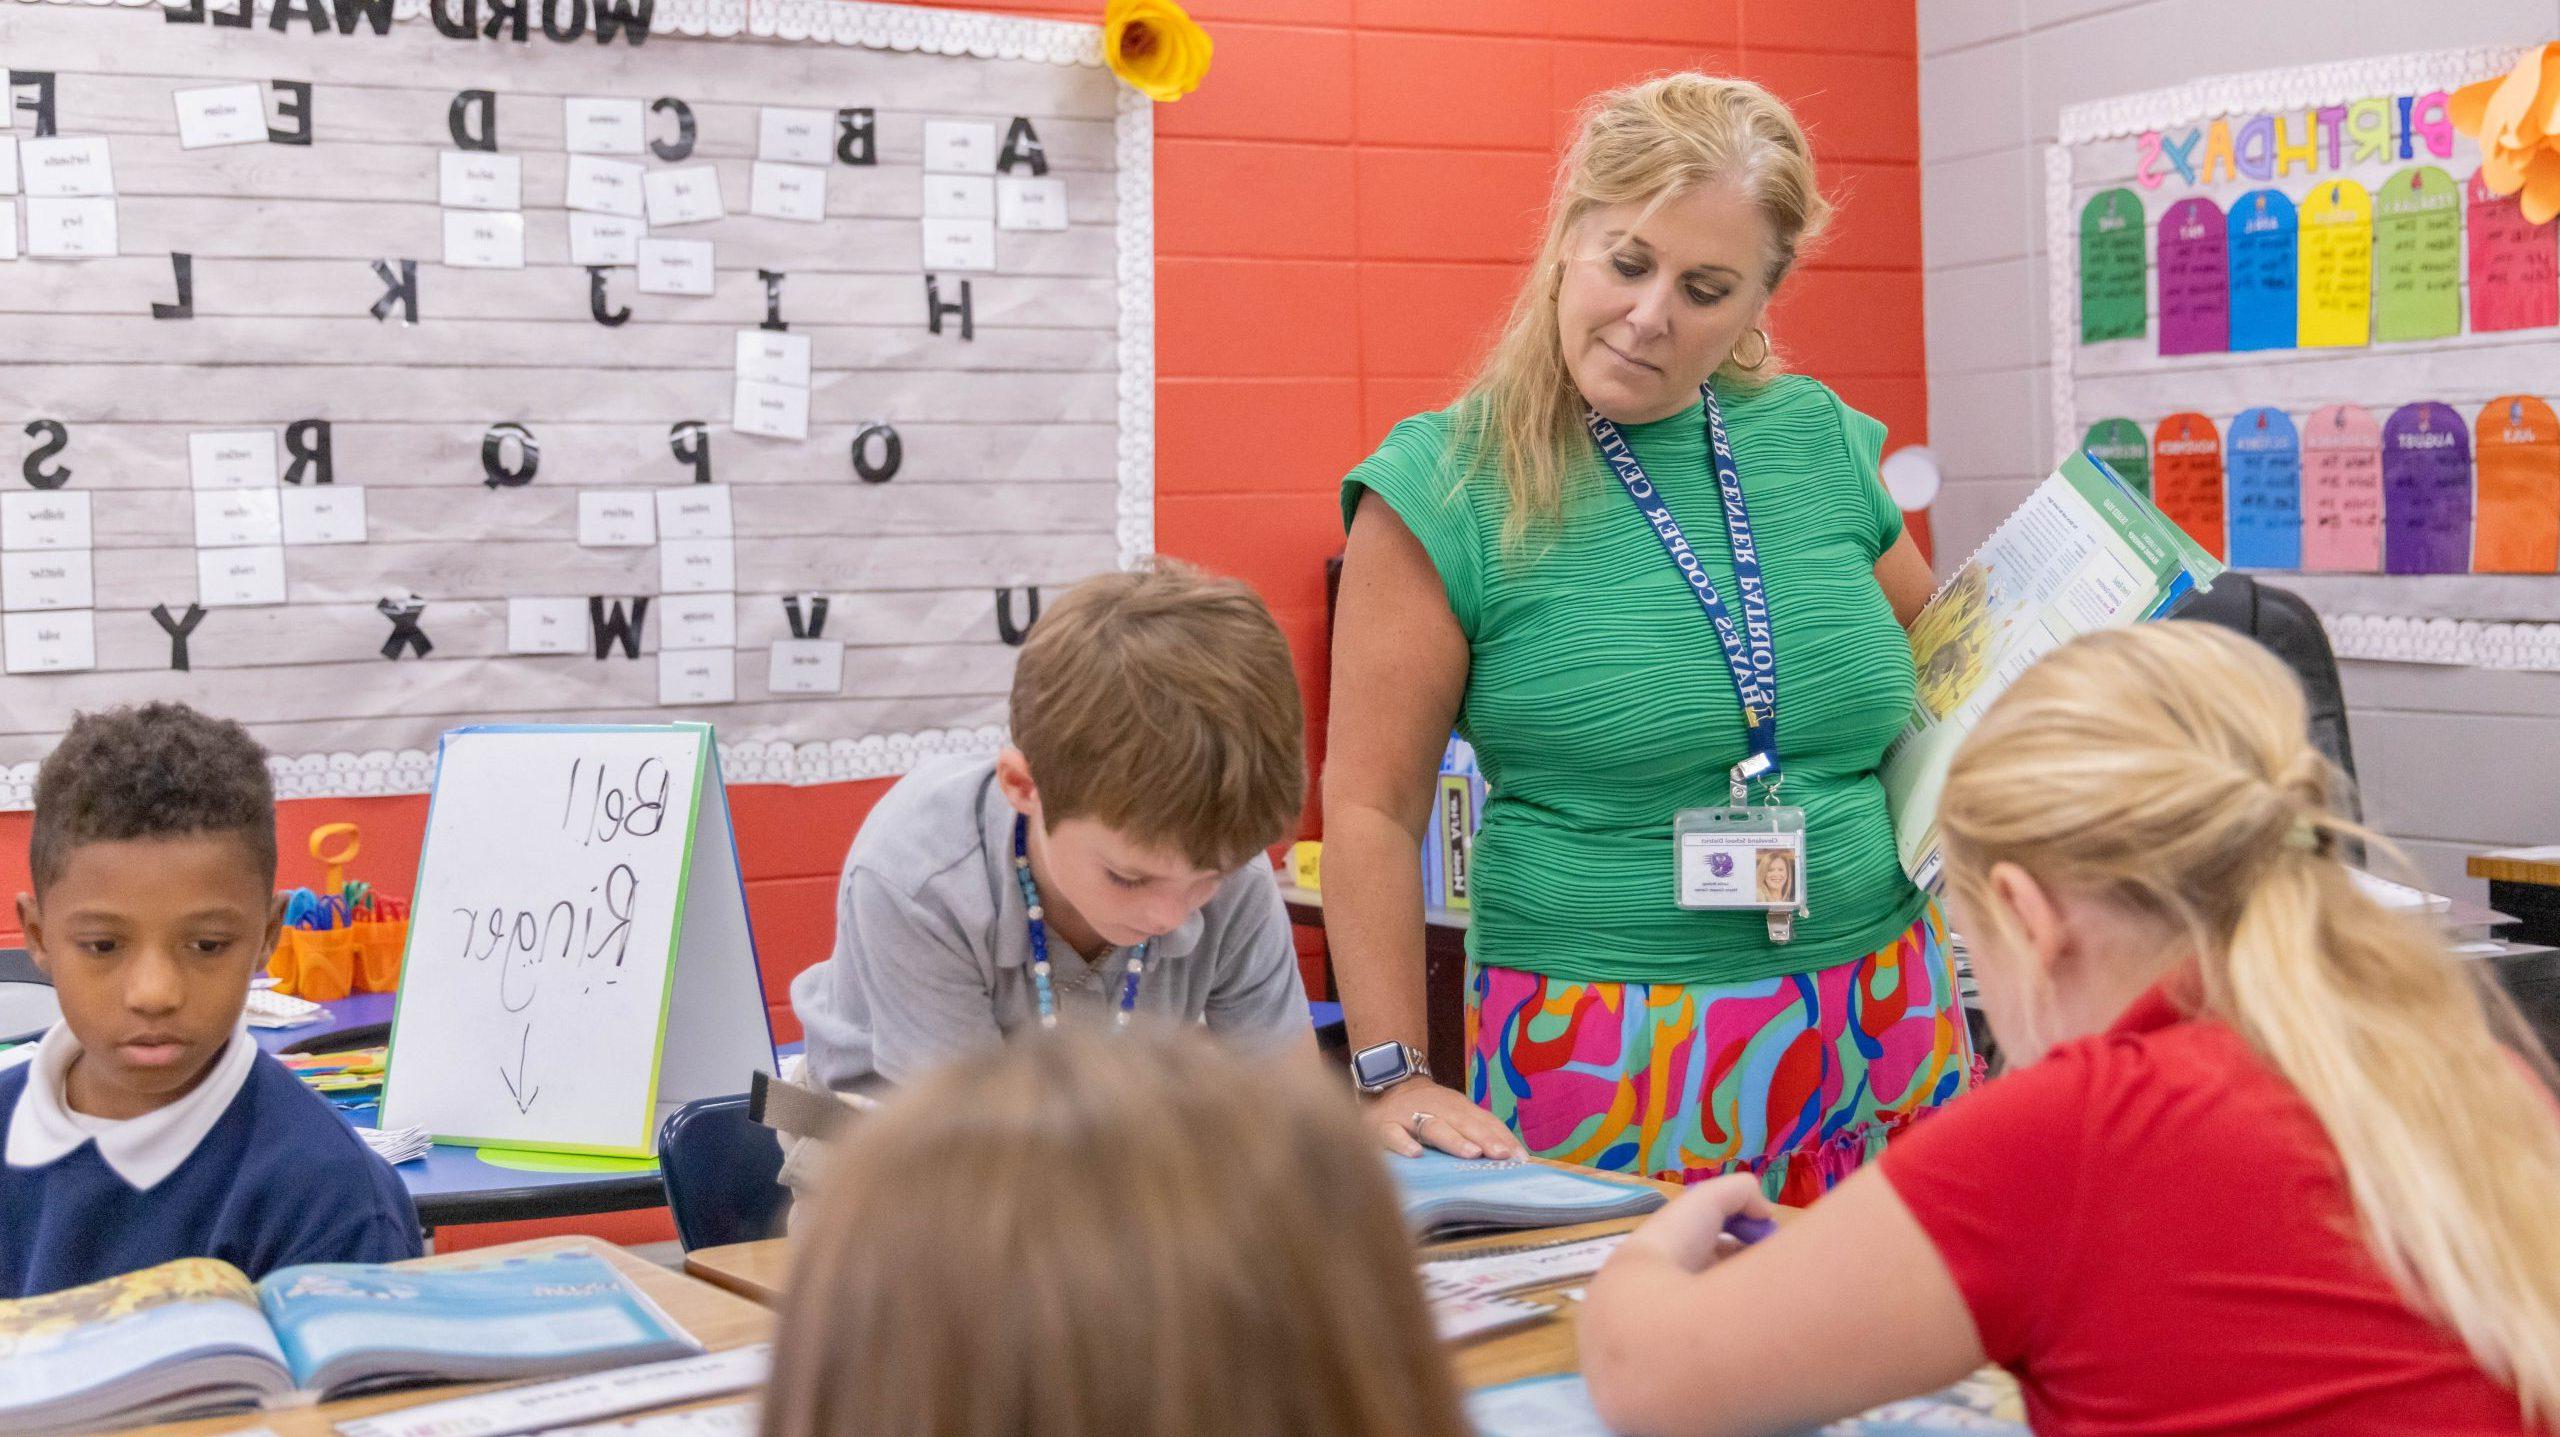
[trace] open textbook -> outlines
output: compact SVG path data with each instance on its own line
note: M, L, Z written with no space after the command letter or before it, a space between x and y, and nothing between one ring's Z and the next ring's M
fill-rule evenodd
M1941 858L1936 805L1953 754L1993 700L2036 659L2080 634L2165 616L2194 592L2210 587L2226 568L2104 464L2084 453L2071 456L2014 511L1932 598L1911 625L1910 637L1918 678L1917 702L1910 722L1888 751L1882 768L1903 866L1923 889L1938 889Z
M1891 1403L1856 1417L1843 1419L1797 1437L1922 1437L1926 1434L1972 1433L1982 1437L2031 1437L2017 1388L2004 1372L1988 1370L1934 1395ZM1583 1380L1577 1373L1525 1379L1474 1392L1466 1399L1467 1413L1481 1437L1613 1437L1593 1409Z
M323 1399L407 1383L552 1376L687 1355L702 1348L607 1261L589 1252L565 1251L465 1265L423 1267L320 1263L278 1270L254 1285L233 1265L208 1259L182 1259L90 1285L0 1304L0 1431L16 1434L70 1433L289 1402L298 1391Z
M1399 1190L1400 1204L1409 1227L1418 1235L1442 1237L1458 1232L1551 1227L1640 1216L1662 1206L1667 1199L1662 1189L1634 1179L1522 1160L1460 1159L1434 1150L1417 1157L1385 1157Z

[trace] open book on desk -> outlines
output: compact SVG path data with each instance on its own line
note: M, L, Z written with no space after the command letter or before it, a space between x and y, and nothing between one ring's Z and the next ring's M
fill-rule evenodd
M1918 681L1914 714L1886 754L1882 770L1903 867L1923 889L1937 889L1941 862L1937 807L1950 759L1993 701L2035 660L2080 634L2166 616L2194 592L2210 587L2225 567L2105 465L2085 453L2071 456L2008 517L1931 599L1909 627Z
M701 1347L607 1261L589 1252L555 1252L472 1265L315 1264L281 1269L254 1285L232 1265L208 1259L182 1259L94 1284L0 1304L0 1431L34 1437L295 1402L298 1393L319 1401L397 1385L564 1375L698 1353Z
M1925 1434L1972 1433L1980 1437L2031 1437L2017 1388L2004 1372L1988 1370L1935 1394L1886 1404L1859 1416L1842 1419L1796 1437L1921 1437ZM1582 1377L1576 1373L1520 1380L1472 1393L1466 1400L1467 1413L1480 1437L1613 1437L1593 1409Z
M1408 1226L1418 1235L1437 1238L1470 1232L1554 1227L1640 1216L1661 1207L1668 1199L1662 1190L1641 1180L1520 1160L1462 1159L1432 1150L1419 1157L1386 1156Z

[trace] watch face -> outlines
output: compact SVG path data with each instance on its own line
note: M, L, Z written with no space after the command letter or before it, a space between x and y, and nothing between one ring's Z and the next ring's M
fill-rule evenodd
M1353 1059L1354 1076L1363 1086L1375 1086L1404 1076L1409 1070L1409 1063L1400 1044L1386 1043L1361 1050Z

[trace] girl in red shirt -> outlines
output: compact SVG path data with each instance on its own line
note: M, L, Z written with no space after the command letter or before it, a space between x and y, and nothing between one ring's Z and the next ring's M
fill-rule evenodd
M1731 1216L1768 1213L1755 1185L1729 1179L1697 1186L1628 1239L1592 1286L1580 1338L1593 1400L1614 1430L1628 1434L1785 1433L1948 1384L1990 1359L2017 1374L2042 1437L2112 1434L2514 1434L2560 1432L2560 1138L2548 1063L2501 995L2426 928L2377 907L2336 855L2342 836L2378 841L2331 811L2333 771L2308 744L2301 693L2272 656L2222 630L2173 622L2081 638L2038 663L1995 704L1954 762L1939 808L1958 929L1968 936L1988 1018L2014 1071L1931 1119L1773 1238L1740 1251L1720 1234Z

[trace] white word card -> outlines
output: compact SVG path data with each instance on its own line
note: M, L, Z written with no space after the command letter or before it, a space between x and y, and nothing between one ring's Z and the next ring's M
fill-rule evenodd
M14 551L60 549L86 550L92 543L90 495L76 490L18 490L0 492L0 550Z
M927 270L986 271L996 268L995 225L989 220L950 219L927 219L923 221L923 265Z
M102 136L95 137L27 139L21 143L22 181L26 195L33 197L58 198L111 196L115 193L108 140Z
M367 540L366 493L364 487L331 485L293 486L282 489L283 538L287 544L357 544Z
M999 229L1014 231L1064 231L1067 227L1065 181L1055 178L1029 179L1002 178L996 181L996 216Z
M285 575L283 550L277 546L198 550L198 602L207 608L275 605L285 603Z
M997 151L994 126L983 123L928 121L925 126L924 169L932 172L994 174Z
M568 158L564 200L569 209L639 219L645 212L643 189L644 167L638 163L574 154Z
M515 598L508 601L508 652L516 654L573 654L587 651L589 622L587 600L572 598Z
M194 496L196 544L205 547L216 547L281 543L283 538L279 490L270 487L262 489L200 490Z
M714 249L710 241L689 241L642 238L637 245L638 289L647 294L709 296L714 288Z
M806 440L808 423L809 390L805 387L740 379L733 394L732 428L737 432L768 437Z
M26 201L27 235L26 254L39 258L71 258L112 257L118 253L116 200L109 198L31 198Z
M750 210L755 216L813 223L821 222L825 217L827 171L820 167L759 161L752 168Z
M735 592L734 542L726 539L665 541L660 544L661 592L668 595L725 592Z
M565 148L572 154L639 155L645 153L646 103L640 99L627 99L570 97L564 101Z
M191 486L196 489L229 489L271 487L278 483L277 439L273 430L192 432L188 437Z
M521 209L521 158L487 151L441 151L440 156L440 203L449 208L495 211L508 211Z
M458 268L524 269L524 218L521 213L465 210L448 210L443 213L443 264Z
M582 490L578 493L578 543L589 548L642 547L657 542L654 506L648 491L616 491Z
M55 613L10 613L5 618L5 632L0 632L0 655L5 655L5 671L12 674L83 671L95 668L94 611L82 609Z
M772 645L767 690L777 694L838 696L842 690L846 646L842 641L821 639L790 639L777 641Z
M187 149L265 142L268 138L263 92L255 83L178 91L174 93L180 145Z
M85 609L93 606L91 554L85 550L58 551L0 552L0 609L11 611Z
M18 140L12 136L0 136L0 195L13 195L19 192L20 184Z
M735 363L738 378L760 382L808 387L811 375L811 341L806 335L760 330L742 330L737 333Z
M669 706L720 704L735 702L735 650L728 649L675 650L659 652L659 704Z
M760 111L758 160L823 166L830 161L834 117L826 110L763 107Z
M644 179L645 214L652 228L713 221L726 217L716 169L709 165L697 165L679 169L647 172Z
M730 649L735 647L736 595L729 593L671 594L660 600L664 614L660 640L660 650Z
M572 264L582 267L630 266L638 264L641 241L646 232L645 223L639 219L589 213L572 213L568 217Z
M657 531L661 539L727 539L733 535L730 491L727 485L698 483L655 491Z
M990 218L996 215L995 181L990 177L978 175L926 174L923 178L923 215L928 218Z

